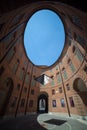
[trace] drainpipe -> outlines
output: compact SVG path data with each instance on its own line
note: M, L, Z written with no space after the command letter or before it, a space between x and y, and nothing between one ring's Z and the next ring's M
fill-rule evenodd
M32 65L32 67L30 79L28 92L26 104L25 110L25 114L26 116L28 102L29 98L30 90L32 78L34 65Z
M59 65L59 67L61 78L63 87L65 99L66 101L67 109L69 117L71 116L69 107L67 98L66 91L64 85L63 78L60 67L60 63Z

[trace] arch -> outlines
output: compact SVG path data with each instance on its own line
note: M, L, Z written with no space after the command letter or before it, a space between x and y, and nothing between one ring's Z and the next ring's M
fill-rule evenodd
M76 78L74 81L73 85L73 89L78 93L82 100L85 105L87 106L87 99L86 101L87 95L87 88L85 82L80 78Z
M44 92L40 94L38 98L37 107L37 112L40 113L48 113L48 94L45 92Z
M0 116L4 116L4 115L6 111L7 106L9 102L10 96L11 98L12 91L14 86L12 78L9 77L5 79L4 82L3 87L2 85L2 90L0 92L0 98L2 99L0 103Z

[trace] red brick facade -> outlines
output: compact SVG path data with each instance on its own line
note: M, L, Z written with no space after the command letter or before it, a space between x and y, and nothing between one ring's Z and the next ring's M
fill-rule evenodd
M0 116L16 116L22 114L27 114L33 112L37 112L39 108L38 109L39 103L39 98L42 94L46 98L47 112L51 112L62 113L68 114L69 116L76 115L83 116L87 116L87 99L86 101L87 93L87 23L87 14L80 11L67 5L56 2L36 2L29 5L23 7L4 14L4 15L0 17ZM28 21L30 16L36 11L40 9L46 9L51 9L58 13L62 20L64 25L66 38L65 41L65 45L62 53L60 57L56 63L50 67L46 67L42 66L38 67L32 64L29 60L26 54L24 46L24 30ZM42 85L33 79L43 74L50 76L48 77L53 77L51 82L46 85Z

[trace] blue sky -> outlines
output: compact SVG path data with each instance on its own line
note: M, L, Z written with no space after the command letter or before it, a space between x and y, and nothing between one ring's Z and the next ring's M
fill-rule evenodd
M50 10L48 10L42 9L44 10L40 10L33 14L29 20L26 26L24 34L24 44L26 52L27 55L29 59L30 59L33 64L38 65L44 65L49 66L55 63L55 62L59 57L64 46L65 40L65 36L64 27L62 22L58 15L54 12Z

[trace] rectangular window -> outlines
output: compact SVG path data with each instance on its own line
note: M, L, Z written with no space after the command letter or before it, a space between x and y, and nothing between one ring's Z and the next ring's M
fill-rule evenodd
M56 100L52 100L52 107L56 107Z
M53 72L51 68L50 71L51 74Z
M75 72L75 65L74 67L73 63L70 63L69 65L72 72Z
M20 107L24 107L25 101L24 97L22 100L21 98L21 102Z
M22 68L20 71L20 80L23 80L24 76L24 70Z
M1 66L0 69L0 76L3 74L4 70L5 70L3 66Z
M32 88L31 93L33 96L34 94L34 90Z
M62 87L59 87L59 93L62 93Z
M29 107L33 107L33 100L30 100L29 103Z
M79 50L78 48L75 53L79 61L82 62L83 61L83 57L80 51Z
M23 53L20 49L19 53L20 59L22 57Z
M85 64L84 68L83 68L87 75L87 66Z
M56 70L58 70L58 64L56 67Z
M52 95L55 95L55 90L53 88L52 93Z
M7 57L6 57L8 62L10 62L12 59L15 53L14 49L11 49L7 55Z
M58 83L61 83L62 79L61 81L61 76L58 72L57 77Z
M27 65L27 61L24 61L25 69Z
M17 101L17 97L13 97L11 104L11 107L15 107Z
M85 39L79 35L77 35L76 41L80 43L80 44L85 50L86 43Z
M19 92L20 88L20 84L17 84L17 89Z
M13 38L12 33L11 33L3 39L3 43L6 50L11 44L12 38L12 36Z
M29 83L30 78L29 80L29 74L27 74L25 80L26 84L30 84Z
M73 97L69 97L69 100L71 107L75 107L75 106L74 102Z
M69 92L70 88L69 84L66 84L66 88Z
M13 69L12 69L14 74L16 74L16 72L18 68L19 63L17 62L13 65Z
M65 80L66 79L68 78L67 75L66 70L65 69L63 72L63 76Z
M19 23L19 22L23 17L24 14L19 15L15 16L11 23L11 27Z
M4 26L4 23L1 23L0 26L0 32L1 32Z
M25 86L24 88L24 92L26 93L27 92L27 88Z
M72 16L72 19L73 23L81 29L83 29L82 26L80 19L78 16Z
M36 80L32 79L31 86L35 86L35 81Z
M63 97L60 101L61 101L61 107L65 107L65 102Z
M51 81L51 82L52 87L53 86L55 85L54 80Z

